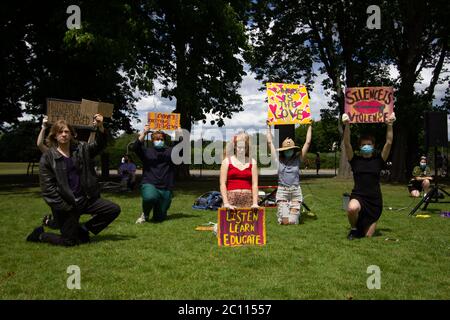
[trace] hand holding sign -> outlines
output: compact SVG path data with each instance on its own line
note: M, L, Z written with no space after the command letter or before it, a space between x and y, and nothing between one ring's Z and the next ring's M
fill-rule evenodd
M349 117L345 112L342 116L342 122L345 124L343 125L347 125L350 121Z
M103 116L100 114L95 114L93 118L93 125L98 128L102 132L104 131L103 122Z
M386 123L386 124L392 126L393 124L396 120L395 114L394 112L387 118Z
M48 121L48 116L46 115L44 115L42 122L42 128L47 128L49 124Z
M230 203L225 203L223 207L227 209L228 210L236 210L236 207L232 205L228 204Z

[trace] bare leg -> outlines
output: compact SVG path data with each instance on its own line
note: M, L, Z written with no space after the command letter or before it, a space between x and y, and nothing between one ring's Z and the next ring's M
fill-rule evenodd
M348 219L350 224L352 228L356 228L357 220L358 222L359 213L361 209L361 206L358 200L354 199L352 199L349 203L347 211Z
M411 196L416 198L420 196L420 192L417 190L412 190L410 194L411 194Z
M375 232L377 223L375 222L370 225L365 233L366 237L372 237Z

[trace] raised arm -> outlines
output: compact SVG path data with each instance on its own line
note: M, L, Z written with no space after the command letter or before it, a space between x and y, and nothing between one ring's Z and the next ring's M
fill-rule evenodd
M48 126L48 117L45 115L42 121L41 129L37 139L37 146L41 152L41 153L45 153L48 149L44 142L45 138L45 132Z
M272 159L276 161L278 160L278 154L274 146L273 141L273 137L271 131L271 126L269 122L270 121L266 121L267 125L267 132L266 134L267 142L269 146L271 154Z
M383 148L381 155L383 160L386 161L388 158L392 146L393 138L393 123L396 119L395 117L395 113L392 113L388 118L386 121L387 129L386 138L386 142Z
M304 161L306 158L309 148L311 144L312 136L312 125L309 125L307 132L306 139L302 149L301 156L302 161Z
M345 127L344 130L344 134L343 136L345 151L348 161L351 161L353 157L353 150L351 145L350 132L350 124L348 115L344 113L342 117L342 121Z
M88 149L90 154L92 158L101 153L106 146L106 130L104 129L103 122L103 116L99 114L94 115L94 119L93 123L96 128L96 133L95 138L93 142L88 143Z
M131 145L131 150L142 160L140 161L144 161L145 157L144 144L145 135L146 136L150 130L150 128L147 124L139 134L138 137L134 143L134 144Z

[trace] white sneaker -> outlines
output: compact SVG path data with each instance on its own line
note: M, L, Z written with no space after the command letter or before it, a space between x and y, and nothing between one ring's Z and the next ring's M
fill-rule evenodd
M136 220L136 224L142 224L146 222L147 220L143 212L140 217Z

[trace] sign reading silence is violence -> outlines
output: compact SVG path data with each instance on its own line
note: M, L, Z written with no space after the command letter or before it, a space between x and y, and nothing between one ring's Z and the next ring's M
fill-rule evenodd
M217 234L219 246L232 246L230 247L249 245L266 245L265 213L265 208L260 208L256 210L249 208L238 208L235 210L231 210L224 208L218 208L218 219Z
M393 113L394 103L394 93L392 87L356 87L354 88L346 88L345 93L345 113L350 117L350 123L384 123L387 119L389 115Z
M175 130L179 128L180 128L180 114L178 113L171 113L153 112L149 112L148 115L148 124L151 130Z
M311 123L311 114L307 89L304 85L295 84L273 83L266 83L268 103L268 117L267 119L271 125L304 124Z
M61 119L65 120L70 124L77 127L92 127L92 119L95 114L101 114L108 119L112 116L114 105L109 103L99 102L82 99L82 101L76 101L48 98L47 101L47 110L48 122L51 124Z

